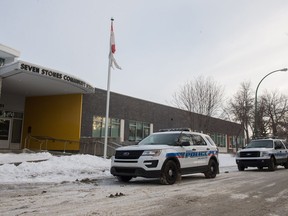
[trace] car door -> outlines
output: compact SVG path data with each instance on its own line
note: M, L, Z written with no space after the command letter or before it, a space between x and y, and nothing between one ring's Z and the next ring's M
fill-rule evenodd
M198 167L199 166L204 166L208 164L209 158L208 154L209 148L206 142L203 137L199 134L193 134L192 137L193 144L193 148L196 153L196 158Z
M191 134L182 133L180 140L181 143L185 142L188 143L189 141L190 145L188 146L181 146L181 150L185 151L185 153L182 158L179 158L180 163L182 168L189 168L196 167L198 166L197 157L197 150L193 144L193 142Z
M287 150L284 145L280 140L275 140L274 144L275 146L274 145L275 153L275 157L277 161L278 164L285 162L287 159Z

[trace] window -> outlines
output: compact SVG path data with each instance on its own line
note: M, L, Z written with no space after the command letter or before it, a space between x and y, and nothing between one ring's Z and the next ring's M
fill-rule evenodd
M20 143L21 141L22 129L22 125L23 113L6 110L0 110L0 124L1 122L0 129L0 139L2 139L6 140L10 139L9 136L11 136L11 141L11 143ZM10 132L9 132L12 128L12 132L11 135L10 134ZM7 139L5 137L7 134Z
M174 133L172 134L163 133L160 133L156 134L152 134L144 139L138 144L141 145L156 145L163 144L172 145L170 146L176 145L177 142L179 137L179 134Z
M14 143L20 143L21 141L21 136L22 124L22 120L20 119L13 119L12 135L11 142Z
M0 140L3 140L8 141L9 137L10 121L11 120L4 119L0 119Z
M211 137L215 143L218 147L227 147L226 139L226 135L222 134L214 133L216 134L211 134Z
M275 149L285 149L284 145L280 142L282 141L275 141Z
M139 141L146 137L150 134L150 125L149 123L134 121L129 121L129 141Z
M232 146L234 148L243 146L243 137L239 136L238 137L234 136L230 136L229 138L229 142ZM239 146L236 146L237 145Z
M212 137L206 136L205 136L207 140L208 140L211 145L216 146L216 145L212 139L210 138Z
M181 144L183 142L189 142L191 146L193 143L192 138L190 134L187 134L183 133L182 135L180 134L181 135L180 140ZM177 135L178 137L180 136L178 135Z
M283 144L287 147L285 148L288 148L288 144L286 140L282 140Z
M95 116L93 116L93 123L92 136L95 137L105 137L105 117ZM108 123L108 137L116 138L120 137L120 119L109 118Z
M248 148L273 148L273 140L253 140L245 147Z
M207 145L203 138L199 135L192 135L193 146L194 145L203 145L201 146L206 145Z

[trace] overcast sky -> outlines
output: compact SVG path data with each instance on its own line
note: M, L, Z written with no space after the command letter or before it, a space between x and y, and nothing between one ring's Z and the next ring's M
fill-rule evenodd
M114 18L114 29L117 49L115 57L122 70L112 70L111 83L111 91L130 96L168 105L172 98L172 94L182 85L200 75L212 77L218 84L224 87L226 97L230 97L237 91L242 81L251 81L254 90L260 80L268 73L288 66L288 0L282 0L143 0L0 0L1 28L0 43L15 49L21 52L20 60L26 61L76 76L98 88L107 89L108 58L110 31L110 18ZM270 91L278 89L283 93L288 94L288 73L281 72L272 75L265 79L261 85L258 95L266 89Z

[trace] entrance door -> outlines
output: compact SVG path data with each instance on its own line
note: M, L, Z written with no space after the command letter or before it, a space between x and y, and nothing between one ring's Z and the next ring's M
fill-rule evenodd
M0 148L9 148L9 143L10 121L12 120L4 119L0 119Z

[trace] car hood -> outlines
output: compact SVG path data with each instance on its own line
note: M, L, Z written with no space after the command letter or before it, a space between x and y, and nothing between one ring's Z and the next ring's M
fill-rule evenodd
M269 151L273 149L274 148L247 148L240 150L240 152L244 152L259 151Z
M165 145L129 145L131 146L126 146L117 148L116 150L121 150L125 151L130 150L150 150L154 149L152 150L159 149L167 149L172 147L173 146ZM176 147L175 145L174 147Z

